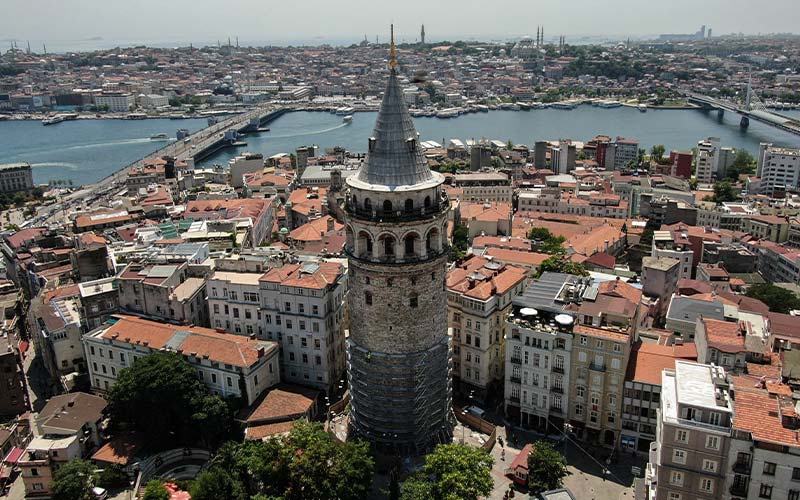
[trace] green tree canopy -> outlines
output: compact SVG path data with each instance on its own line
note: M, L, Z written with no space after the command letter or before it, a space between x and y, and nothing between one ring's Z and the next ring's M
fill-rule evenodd
M221 499L232 500L246 500L247 497L240 483L235 480L228 472L218 468L213 468L201 473L192 484L190 491L192 500L217 500Z
M425 458L425 464L420 475L413 476L404 482L401 489L401 500L477 500L490 494L494 484L491 472L494 460L485 450L460 443L438 445L435 450Z
M767 283L765 284L757 284L752 286L747 290L746 295L759 300L765 303L769 307L770 311L786 314L795 309L800 309L800 299L794 292L772 284Z
M710 200L719 203L737 201L739 198L737 190L729 180L726 179L714 184L714 194Z
M553 448L552 444L548 441L541 440L533 443L532 449L528 458L528 486L531 493L537 493L554 489L561 487L563 478L568 474L566 460L564 456Z
M666 150L664 145L654 145L651 149L650 153L651 159L655 161L660 163L664 161L664 157L663 156Z
M535 276L537 278L545 272L553 272L570 274L578 276L588 276L589 274L585 267L582 264L570 261L564 254L560 255L554 255L543 261L539 267Z
M456 224L453 230L452 242L453 241L450 253L450 260L458 260L463 259L469 247L469 232L468 227L460 224Z
M89 461L77 459L66 463L55 472L52 485L52 500L93 500L92 488L94 483L95 471L94 465Z
M726 177L735 181L737 181L742 174L751 174L755 172L756 166L756 159L747 151L743 149L738 149L733 162L726 170Z
M226 475L226 488L231 491L241 490L247 498L257 495L287 500L318 499L357 500L365 499L371 488L374 466L367 443L361 442L340 443L333 440L320 424L298 421L288 436L265 441L248 441L241 443L227 443L220 448L212 463L211 469ZM229 486L228 479L236 484L236 489Z
M157 480L152 480L147 483L141 500L170 500L171 495L167 489L161 481Z
M120 372L117 380L109 392L109 405L112 421L117 425L125 425L144 432L152 442L172 446L177 443L188 444L201 443L212 448L236 432L232 414L237 401L224 401L217 396L208 394L207 389L198 378L195 369L179 355L175 353L156 352L142 358Z
M533 249L538 252L550 254L563 254L565 250L562 245L566 241L565 237L553 235L547 228L541 227L535 227L530 230L527 236L533 243Z

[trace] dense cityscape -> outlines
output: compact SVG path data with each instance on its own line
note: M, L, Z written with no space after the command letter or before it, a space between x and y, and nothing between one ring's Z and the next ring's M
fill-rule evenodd
M235 36L211 46L123 47L86 52L51 52L16 39L0 55L0 135L33 125L52 134L86 123L133 124L174 120L176 133L154 133L138 145L145 154L106 163L88 182L77 182L64 151L52 150L45 178L34 146L0 145L0 301L5 311L0 353L0 496L12 499L94 500L501 499L800 499L800 293L800 35L720 35L704 24L696 32L584 45L535 25L535 34L508 42L434 41L423 24L414 42L395 43L394 30L349 46L241 46ZM441 120L445 130L472 115L479 121L510 110L533 118L549 109L572 114L587 108L666 120L664 113L710 116L708 131L681 148L658 136L621 135L613 119L586 137L540 136L521 144L488 129L483 137L428 137L418 133L423 120ZM288 116L313 112L314 120L351 131L361 119L371 123L358 148L309 142L302 132L280 137ZM292 144L287 150L270 149L272 136Z

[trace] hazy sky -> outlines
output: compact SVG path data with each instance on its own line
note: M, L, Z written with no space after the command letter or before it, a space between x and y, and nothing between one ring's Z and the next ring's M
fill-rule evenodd
M430 40L456 36L494 38L535 34L537 24L545 25L546 35L632 35L694 32L704 23L718 34L735 32L756 33L800 31L800 0L418 0L300 0L0 0L0 39L60 41L102 37L107 40L152 41L193 41L197 43L237 36L243 41L288 40L361 39L367 33L372 41L377 33L385 37L390 22L395 22L398 39L413 41L418 37L419 25L424 22Z

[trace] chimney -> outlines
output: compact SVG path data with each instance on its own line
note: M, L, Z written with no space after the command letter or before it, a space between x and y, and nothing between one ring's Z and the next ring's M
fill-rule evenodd
M330 216L327 220L327 231L333 231L334 229L334 219L331 217Z
M257 357L260 358L264 357L265 353L265 348L262 346L257 349Z

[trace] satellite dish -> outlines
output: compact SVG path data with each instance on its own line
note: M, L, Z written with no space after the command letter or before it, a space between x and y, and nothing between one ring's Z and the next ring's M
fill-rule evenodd
M574 320L572 316L565 314L557 314L554 319L560 325L564 326L568 326L572 324Z
M525 307L527 308L523 308L519 311L521 315L526 316L536 316L538 313L537 309Z

